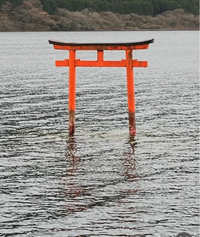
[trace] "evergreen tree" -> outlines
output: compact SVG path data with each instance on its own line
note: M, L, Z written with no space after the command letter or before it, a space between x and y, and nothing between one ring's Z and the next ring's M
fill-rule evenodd
M0 0L0 9L1 7L6 1L7 0Z
M51 15L55 14L57 11L57 4L55 0L41 0L42 6L43 4L43 9Z
M17 6L21 5L23 1L24 0L0 0L0 7L7 2L9 2L14 6L16 7Z

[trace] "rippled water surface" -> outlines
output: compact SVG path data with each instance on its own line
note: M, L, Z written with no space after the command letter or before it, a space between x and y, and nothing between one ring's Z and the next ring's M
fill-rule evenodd
M78 32L24 33L0 33L0 178L0 236L155 236L176 236L181 232L186 232L195 237L199 232L199 190L199 147L198 127L199 117L199 74L198 69L199 61L198 32ZM135 68L135 76L137 135L134 140L129 138L126 90L126 79L125 68L77 68L77 91L76 132L74 137L68 137L68 68L56 68L53 61L68 58L68 52L55 50L48 43L49 39L84 42L125 42L155 38L155 42L148 50L134 51L134 58L149 61L149 68ZM124 52L106 52L105 58L108 60L125 58ZM81 52L77 55L82 59L95 59L95 52Z

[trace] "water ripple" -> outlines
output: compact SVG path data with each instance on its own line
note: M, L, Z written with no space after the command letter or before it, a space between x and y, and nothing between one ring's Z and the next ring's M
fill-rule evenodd
M68 68L54 68L54 60L64 58L67 56L48 47L47 39L55 38L74 40L77 35L83 40L87 34L82 32L32 33L1 33L1 58L7 57L8 61L1 60L0 83L0 158L0 235L7 236L130 236L138 237L147 236L175 236L182 231L187 232L194 236L198 234L198 209L199 205L197 189L199 184L199 135L198 124L199 120L198 89L197 41L195 41L196 32L137 32L137 37L156 38L157 43L146 52L134 52L138 59L144 56L149 62L149 69L135 69L137 134L135 139L128 137L128 124L125 69L77 69L77 94L76 133L74 137L68 137ZM111 41L117 37L129 41L136 36L135 32L106 32L107 39ZM99 32L87 32L95 42L102 36ZM163 44L167 36L169 40L167 52ZM88 56L82 51L79 56L92 58L92 54ZM120 52L115 52L114 57L118 58ZM193 39L193 44L185 44ZM112 59L109 53L106 60ZM7 47L7 42L10 42L11 47ZM186 58L182 57L183 51ZM191 59L189 64L187 58Z

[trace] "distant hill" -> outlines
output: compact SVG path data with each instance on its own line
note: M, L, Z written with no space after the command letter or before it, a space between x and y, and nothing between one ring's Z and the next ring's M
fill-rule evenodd
M92 30L195 30L199 29L199 0L6 0L0 0L0 31L49 31Z
M89 9L91 11L100 12L105 11L109 11L115 13L124 14L128 14L132 13L140 15L148 15L155 16L161 14L166 11L171 11L177 9L183 9L186 13L190 13L198 15L199 13L199 0L40 0L43 6L44 10L50 14L54 14L57 12L58 8L62 8L71 11L81 11L85 9Z

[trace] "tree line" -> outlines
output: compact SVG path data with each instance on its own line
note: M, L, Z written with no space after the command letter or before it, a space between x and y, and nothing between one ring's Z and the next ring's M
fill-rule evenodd
M114 13L127 14L134 13L140 15L146 15L155 16L160 14L166 11L177 9L183 9L187 13L191 13L197 15L199 14L199 0L40 0L43 6L44 11L45 11L52 15L56 13L58 8L63 8L73 12L74 11L81 11L85 9L89 9L91 11L101 12L104 11L109 11ZM27 0L0 0L0 6L6 2L10 2L15 6L22 4L22 2Z
M1 6L7 2L11 3L13 6L18 6L22 4L23 0L0 0L0 9L1 7Z
M190 13L197 15L199 14L199 0L41 0L45 11L46 11L50 14L55 14L58 8L62 8L66 9L70 11L81 11L85 9L89 9L91 11L101 12L104 11L109 11L114 13L127 14L133 13L141 15L148 15L155 16L169 10L179 9L181 8L185 10L185 12Z

